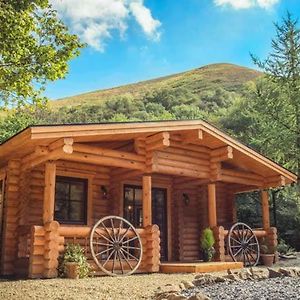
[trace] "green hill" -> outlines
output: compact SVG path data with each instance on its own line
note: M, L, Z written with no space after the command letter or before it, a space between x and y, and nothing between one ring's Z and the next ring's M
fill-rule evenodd
M126 85L118 87L90 92L57 100L52 102L53 109L54 108L69 106L75 106L84 104L91 105L96 105L104 100L108 100L117 96L130 95L137 99L142 97L147 92L163 88L175 89L182 88L189 90L192 93L200 96L204 93L210 91L215 91L218 87L230 92L240 93L244 84L256 78L262 74L255 70L237 65L224 63L220 63L218 64L212 64L188 71L168 76Z

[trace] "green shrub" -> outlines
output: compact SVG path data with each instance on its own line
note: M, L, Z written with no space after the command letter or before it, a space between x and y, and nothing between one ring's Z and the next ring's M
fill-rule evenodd
M211 261L215 252L214 246L215 242L214 236L212 230L209 228L207 228L203 230L201 237L201 247L203 251L204 259L206 261Z
M74 262L78 264L79 274L79 278L83 278L87 277L92 274L91 273L91 267L87 261L87 259L84 253L84 249L78 244L67 244L64 254L60 257L59 262L59 267L58 271L60 276L65 276L66 272L65 268L65 264L69 262Z

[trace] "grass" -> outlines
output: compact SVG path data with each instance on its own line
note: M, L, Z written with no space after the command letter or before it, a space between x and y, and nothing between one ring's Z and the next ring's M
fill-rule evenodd
M222 63L220 64L213 64L185 72L172 75L122 86L118 87L90 92L57 100L50 103L55 108L66 106L75 106L85 104L96 105L101 102L112 98L116 96L127 95L131 95L135 98L140 98L148 91L149 91L166 87L171 88L185 88L196 94L200 94L206 91L211 91L221 87L228 91L240 92L245 83L253 80L262 74L255 70L240 66L231 64Z

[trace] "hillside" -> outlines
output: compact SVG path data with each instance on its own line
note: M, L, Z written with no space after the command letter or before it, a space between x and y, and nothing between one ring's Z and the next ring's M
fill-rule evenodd
M55 108L67 106L75 106L85 104L95 105L104 100L108 100L116 96L126 95L130 94L135 98L140 98L148 91L149 91L166 87L175 89L178 88L185 88L194 94L200 95L206 91L213 91L220 87L229 92L234 92L239 93L246 82L251 81L258 77L261 73L255 70L232 64L219 63L205 66L185 72L163 77L122 86L103 90L99 90L65 98L57 100L52 102L52 106Z

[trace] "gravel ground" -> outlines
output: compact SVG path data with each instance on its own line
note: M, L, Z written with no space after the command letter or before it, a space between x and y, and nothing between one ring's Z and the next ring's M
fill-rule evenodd
M103 300L152 299L155 291L159 286L163 286L167 284L178 284L183 280L192 281L195 274L150 274L148 275L135 275L127 277L118 278L112 277L98 277L78 280L60 279L34 280L10 280L0 279L0 300L33 300L37 299L58 300L82 300L99 299ZM258 282L230 283L221 283L205 287L204 291L208 293L213 299L250 299L263 300L300 299L300 279L285 278L283 279L270 279ZM281 260L277 266L300 266L300 254L298 253L298 260ZM287 298L282 298L282 294L289 295Z
M120 278L112 277L98 277L78 280L62 279L30 280L0 280L0 300L35 300L39 299L52 300L94 300L99 299L103 300L152 299L156 289L160 286L171 283L178 284L183 280L188 280L190 281L194 278L193 274L147 274L143 275L134 275Z
M200 291L207 295L213 300L229 300L233 299L238 300L293 300L300 299L300 278L291 278L286 277L282 278L276 278L258 281L229 282L219 283L201 288L191 290L187 290L183 295L188 296L194 295L196 291Z

